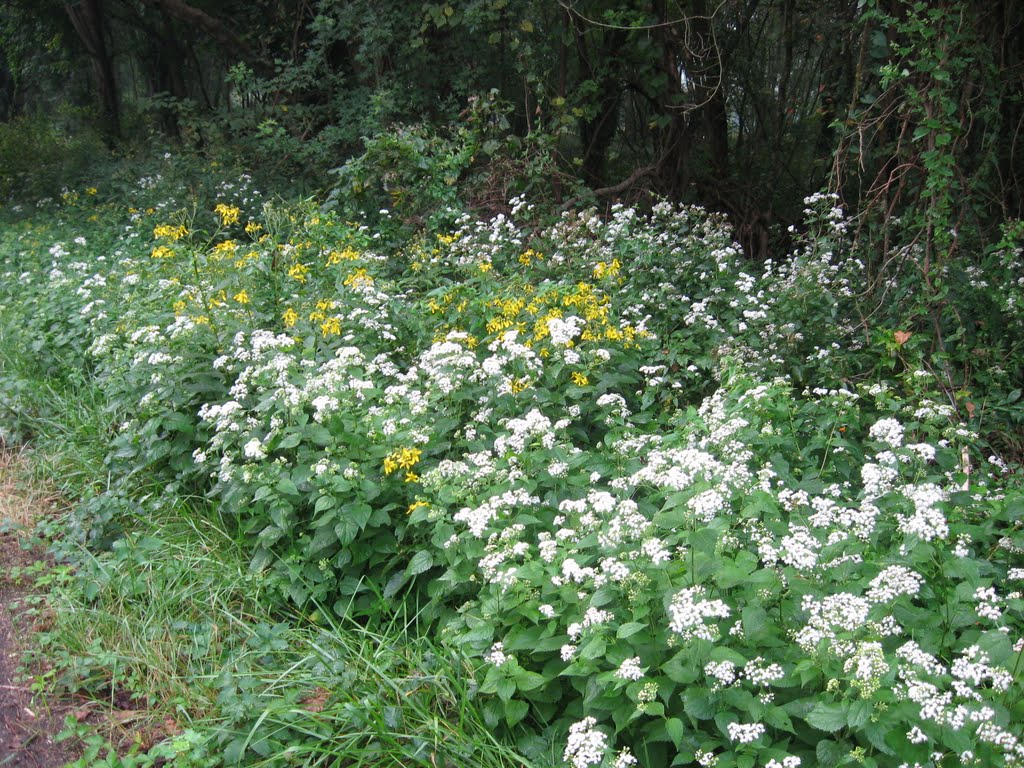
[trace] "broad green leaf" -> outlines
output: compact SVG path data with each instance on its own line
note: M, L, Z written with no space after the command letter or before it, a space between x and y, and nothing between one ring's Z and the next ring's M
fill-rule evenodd
M830 732L835 732L847 726L847 713L842 705L822 702L818 702L804 718L807 723L819 730Z
M433 564L433 554L428 550L419 550L410 561L405 573L409 576L416 576L430 569Z

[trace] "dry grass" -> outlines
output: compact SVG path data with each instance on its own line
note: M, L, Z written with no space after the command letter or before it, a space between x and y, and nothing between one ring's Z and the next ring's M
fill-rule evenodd
M0 528L17 531L20 535L27 535L33 530L39 518L53 508L56 500L54 493L33 478L23 449L16 449L0 444Z

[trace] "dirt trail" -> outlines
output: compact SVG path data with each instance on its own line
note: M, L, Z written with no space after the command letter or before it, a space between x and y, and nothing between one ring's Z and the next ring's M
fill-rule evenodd
M19 667L30 642L35 620L24 601L31 593L31 580L14 578L20 570L43 558L43 552L22 549L24 531L31 530L37 517L47 511L47 501L44 495L25 486L18 456L0 448L0 768L59 768L76 757L68 742L57 742L54 738L63 728L64 711L58 709L46 710L32 693L29 682L19 677Z

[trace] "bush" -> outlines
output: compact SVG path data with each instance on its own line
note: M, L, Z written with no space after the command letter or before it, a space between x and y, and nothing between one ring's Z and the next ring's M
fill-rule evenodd
M1021 597L1011 583L1021 578L1020 481L960 414L934 358L897 324L907 304L888 306L873 337L857 316L859 259L845 244L844 215L826 195L809 200L807 229L798 253L758 270L743 262L722 219L699 209L657 205L648 215L626 208L566 215L544 230L520 223L537 218L521 198L486 221L447 211L411 235L411 219L375 230L315 204L269 205L244 181L219 185L193 208L141 208L78 243L36 229L15 235L20 250L8 259L4 313L65 368L84 350L109 397L117 429L108 462L116 478L145 478L150 493L205 493L234 525L263 588L290 604L325 606L372 623L401 595L452 646L477 659L487 727L517 740L519 750L545 764L770 766L916 763L1017 761ZM134 505L115 481L108 506L93 498L81 511L83 536L108 545ZM1007 246L974 267L977 280L1015 268L1017 255ZM381 147L406 160L429 155L409 134ZM1013 341L986 333L991 348L1016 360ZM76 249L104 242L102 270ZM138 192L141 198L175 188L167 177ZM58 211L75 214L82 202L68 199Z

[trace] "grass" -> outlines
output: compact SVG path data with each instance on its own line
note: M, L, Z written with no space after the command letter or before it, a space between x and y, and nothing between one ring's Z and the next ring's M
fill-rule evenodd
M46 600L37 606L36 688L56 697L73 698L88 722L68 727L88 745L80 765L145 766L162 764L200 768L231 764L373 767L398 766L522 768L530 762L497 739L483 716L472 665L426 635L415 614L379 615L368 625L310 606L301 614L263 597L261 574L250 571L248 554L215 504L204 498L179 498L143 477L119 479L107 469L110 443L127 414L115 413L80 360L62 360L54 350L31 351L38 345L16 307L0 305L0 437L19 449L2 455L3 483L18 487L0 511L26 533L36 528L58 563L38 578ZM34 501L51 503L56 515L40 520L32 511ZM0 252L19 253L14 236L0 239Z
M19 533L22 537L26 536L32 531L39 520L41 511L52 507L55 502L55 496L52 489L35 479L29 472L29 467L33 457L26 450L23 446L4 446L0 447L0 521Z
M170 764L195 768L220 765L403 766L509 768L530 763L494 738L476 703L473 669L421 633L415 616L391 615L370 626L329 617L331 612L286 613L262 599L261 574L250 571L248 557L215 506L204 499L171 498L163 488L139 481L113 495L104 462L117 415L109 413L98 387L82 375L40 370L24 352L16 324L0 310L0 390L10 437L31 445L0 452L0 514L26 532L36 526L57 557L58 565L38 579L48 596L40 607L36 688L83 702L92 726L73 728L90 746L83 760L124 767ZM85 547L87 520L104 518L104 505L121 504L111 514L123 527L109 548ZM58 518L39 520L34 511L44 504L58 509Z

